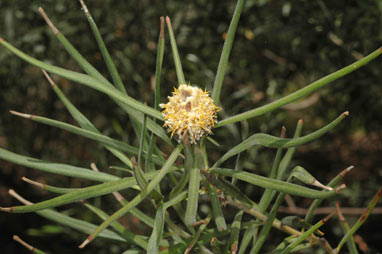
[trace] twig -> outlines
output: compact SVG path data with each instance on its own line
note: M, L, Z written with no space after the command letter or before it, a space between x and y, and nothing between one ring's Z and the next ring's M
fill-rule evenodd
M292 213L298 215L304 215L307 213L308 209L299 207L292 208L290 207L280 206L278 211L282 213ZM341 206L341 210L342 214L347 215L359 215L363 214L364 210L364 208L363 208L342 207ZM328 214L332 211L333 207L320 207L322 208L317 208L314 212L315 216L317 214ZM382 214L382 207L375 207L371 213L372 214Z

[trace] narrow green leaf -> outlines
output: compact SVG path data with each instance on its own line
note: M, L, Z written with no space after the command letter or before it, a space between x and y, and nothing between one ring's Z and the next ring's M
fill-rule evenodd
M306 184L312 184L316 179L306 170L302 167L300 166L296 166L292 171L290 175L290 177L293 177Z
M141 168L137 163L134 158L132 158L133 164L133 168L134 176L140 188L140 190L143 190L147 188L148 182L145 177L143 172ZM155 200L157 204L163 199L162 195L156 190L154 190L149 194L150 198L151 198Z
M102 134L91 131L84 129L59 121L40 116L25 114L13 111L10 111L11 113L21 117L25 118L41 123L65 130L73 133L99 142L103 144L117 149L122 152L126 152L133 155L138 155L138 150L137 148L120 141L111 138ZM158 157L153 155L152 161L160 165L164 164L164 160L159 160Z
M242 121L240 122L241 128L241 140L243 141L247 139L248 137L248 122L246 121ZM244 161L245 160L241 159L241 153L238 153L236 159L235 168L233 169L237 170L241 170L243 169L243 165ZM237 181L237 179L232 178L232 184L235 185Z
M113 169L126 172L132 175L133 175L133 171L132 169L118 166L113 165L108 168Z
M71 217L58 212L52 209L46 209L35 212L41 216L50 220L77 230L86 234L88 234L95 230L97 226L88 222L74 218ZM112 240L116 240L122 242L126 242L126 240L114 232L109 230L104 230L100 236L102 238L106 238Z
M41 250L30 245L24 241L18 236L17 235L13 235L13 240L17 241L19 243L29 250L30 251L32 251L32 253L37 254L47 254L47 253Z
M84 12L88 20L88 21L93 33L99 47L108 69L114 82L118 89L125 94L127 94L126 91L125 87L112 60L112 59L102 38L98 28L88 9L83 0L80 0L81 5Z
M180 59L178 51L174 34L172 27L171 21L169 17L166 17L166 21L169 32L170 38L170 42L172 50L174 61L179 85L180 84L186 84Z
M238 242L241 225L242 216L244 212L243 210L240 210L235 216L230 230L231 232L230 238L228 240L226 244L226 250L231 250L231 253L236 253L238 249Z
M251 253L257 253L261 247L272 225L274 218L272 218L272 211L268 216L267 220L260 233L260 236L258 233L259 227L255 224L252 225L253 229L249 229L245 232L254 232L253 236L254 244L250 252ZM260 200L259 205L261 213L265 213L267 209L273 198L272 193L275 192L271 189L265 189L265 190ZM269 178L274 179L277 177L278 171L280 164L283 148L278 148L269 176ZM284 126L282 128L280 137L285 139L286 134L286 130ZM256 219L256 223L260 221L259 219ZM250 243L247 241L247 245ZM240 249L242 249L242 245Z
M365 65L376 58L382 54L382 48L379 48L367 56L335 72L320 79L297 91L275 101L265 105L249 111L241 113L223 120L219 122L215 125L215 128L230 124L247 119L248 119L265 114L279 108L284 105L293 102L310 94L322 87L356 70Z
M97 228L80 246L80 249L84 247L97 236L102 231L107 227L113 222L128 212L132 208L136 206L146 198L160 181L166 176L171 169L171 167L178 157L184 145L179 144L173 151L166 162L160 170L154 173L157 173L153 180L148 184L146 189L139 194L125 206L120 209L112 215Z
M137 235L127 230L123 225L116 221L111 224L111 225L119 234L121 236L129 242L139 246L145 250L147 249L147 245L148 245L146 238L140 235ZM84 203L85 206L103 220L106 220L109 216L102 210L88 203Z
M285 195L285 193L279 193L279 194L271 210L268 215L267 219L264 224L250 252L250 254L254 254L259 253L259 252L268 236L271 228L276 217L278 209L284 199ZM261 210L262 213L264 213L264 210Z
M285 254L289 253L303 241L318 229L324 224L325 224L327 220L328 220L337 212L333 211L332 213L327 216L323 219L318 222L313 226L301 235L298 237L285 248L281 253L281 254Z
M136 161L134 157L132 159L133 164L133 168L134 176L140 188L140 190L142 190L146 188L148 183L147 184L147 180L144 178L142 169L139 166Z
M169 207L173 206L181 201L187 197L187 192L185 191L163 204L158 207L157 212L155 218L155 222L153 230L148 243L147 253L158 253L159 249L159 244L162 237L165 219L165 215L166 211Z
M282 251L291 243L296 239L296 237L295 235L291 235L291 236L284 238L284 240L272 251L276 254L278 254ZM309 243L304 243L306 244L301 244L295 247L294 250L295 251L297 251L311 248L311 244Z
M72 116L83 129L94 132L100 134L100 133L96 127L77 109L67 98L51 78L46 72L45 70L42 70L45 76L51 85L53 89L62 102L68 110ZM125 154L118 150L112 147L105 145L106 150L107 149L128 166L132 168L132 164L130 160Z
M265 177L250 173L242 171L237 171L229 169L214 168L210 170L210 174L217 174L219 175L233 177L238 179L261 187L266 189L267 188L294 195L310 198L324 199L336 195L336 191L328 191L324 192L311 189L298 185Z
M155 170L155 169L154 165L152 165L152 160L154 147L156 140L156 138L153 133L151 133L149 142L148 146L148 150L146 154L145 160L145 164L144 166L145 172L150 172ZM158 190L159 192L159 189Z
M160 32L158 41L157 56L156 60L155 83L155 91L154 108L159 111L160 97L160 80L162 69L163 58L164 52L164 19L163 15L160 19ZM156 170L152 167L151 162L151 156L155 146L156 138L152 133L150 137L148 153L147 153L145 165L145 171L148 172L154 170ZM160 186L158 186L156 191L160 192ZM156 120L154 117L153 121L156 122Z
M202 233L207 227L211 219L210 215L205 219L204 220L203 224L199 227L197 231L193 236L190 243L188 244L187 248L184 252L184 254L188 254L190 253L192 249L198 241Z
M66 38L52 23L42 9L43 8L39 8L40 13L41 13L46 21L53 31L56 37L61 43L67 51L86 73L103 83L104 85L109 87L114 88L112 84L96 69L82 56ZM122 91L123 94L127 95L123 85L107 50L104 44L103 45L104 47L101 46L101 51L104 56L106 60L107 65L112 75L113 79L116 83L118 88ZM172 144L168 136L165 131L161 127L151 120L148 120L148 128L165 141L172 146ZM137 112L119 101L115 101L121 108L127 112L129 116L133 118L132 120L142 123L143 115L139 112ZM102 41L98 32L98 39ZM119 158L122 155L118 154ZM94 28L98 31L96 27Z
M223 231L227 229L227 227L226 222L224 217L219 199L214 188L212 184L208 184L208 191L211 204L213 217L215 221L216 226L219 231Z
M339 202L336 203L337 215L341 226L345 234L346 235L350 230L349 224L347 222L341 211L340 207ZM348 248L349 254L358 254L357 246L356 246L353 235L352 237L349 237L346 242Z
M207 178L209 182L210 182L219 189L220 189L226 194L224 195L229 195L238 200L248 205L257 209L259 209L258 205L255 203L239 189L236 186L222 178L218 178L216 177L212 174L208 174L204 172L203 172Z
M83 70L84 70L91 76L103 82L108 85L112 86L112 84L95 68L91 65L69 41L54 25L45 12L41 7L39 7L39 11L59 42L63 45L66 51L73 57Z
M191 170L193 163L194 154L190 146L189 147L188 145L184 147L185 159L184 166L184 170L181 178L178 183L173 189L170 193L170 199L178 194L183 191L184 188L189 181L189 178Z
M154 227L154 219L141 211L137 208L135 207L130 210L130 213L148 226L152 228ZM128 203L128 202L122 195L117 192L113 192L113 194L116 198L117 200L122 206L126 206ZM137 190L139 188L138 186Z
M84 233L89 233L93 231L97 226L88 222L71 217L64 214L56 211L52 209L45 209L35 212L39 215L47 219L58 223L59 224L72 228ZM100 235L100 237L112 240L116 240L122 242L126 242L126 240L115 233L109 230L104 230ZM13 190L9 190L9 194L18 200L22 203L26 205L33 205L33 203L25 199L19 195Z
M245 231L239 247L239 251L238 254L245 254L246 252L246 250L249 245L249 244L254 237L257 230L260 222L254 221L256 220L251 220L252 223Z
M144 147L145 142L146 142L145 138L146 134L146 123L147 117L148 116L144 115L143 124L142 122L140 137L139 142L138 159L138 165L142 170L142 155Z
M53 185L44 184L31 180L25 177L22 177L21 179L26 182L30 184L34 185L40 188L41 189L45 190L49 192L60 194L63 194L74 191L79 190L79 188L66 188L51 186Z
M168 201L164 203L164 209L167 209L173 206L174 206L183 200L187 197L187 191L184 191L182 192Z
M306 215L304 219L306 222L311 223L312 221L314 212L317 207L321 204L323 200L321 199L315 199L310 206ZM327 186L332 187L334 188L341 180L353 167L354 166L350 166L342 171L327 184ZM322 191L326 191L328 190L324 190Z
M160 83L161 77L162 67L164 52L164 16L160 17L160 32L158 41L157 54L156 62L155 81L155 93L154 108L159 111L160 97L161 99L160 93L161 89L160 88Z
M117 71L115 66L105 45L102 39L98 29L85 4L83 1L80 1L83 7L83 9L88 18L89 23L93 32L95 36L100 49L114 82L118 88L123 94L127 95L125 88ZM80 55L76 53L75 49L68 42L63 44L65 47L72 56L89 75L98 79L108 85L112 86L103 76ZM172 146L172 144L166 132L158 125L150 119L148 119L147 128L154 132L158 136ZM140 123L141 126L143 120L143 116L140 112L136 112L132 109L121 103L117 102L121 108L125 110L129 115L131 117ZM64 45L69 44L69 47ZM75 52L72 54L73 50ZM76 56L79 55L79 57Z
M96 185L76 190L45 201L40 202L33 205L27 206L16 206L9 208L2 208L0 209L7 212L18 213L23 213L32 212L48 208L56 207L62 205L70 203L81 200L88 199L93 197L105 195L113 192L125 189L130 188L136 185L137 183L134 177L125 178ZM157 179L158 175L162 176L159 171L157 172L152 172L145 174L145 179ZM170 170L172 168L167 164L166 170Z
M278 196L271 210L268 215L267 219L254 244L250 252L252 254L260 253L259 252L268 236L271 228L275 219L280 206L283 201L285 197L285 193L281 192ZM312 178L310 174L305 170L301 167L297 166L292 171L288 179L288 182L295 178L301 179L305 181L308 178L308 183L312 185L312 181L309 182ZM262 213L265 210L261 210Z
M164 225L165 215L165 210L162 203L157 209L156 215L155 218L155 222L153 230L148 243L147 253L150 253L155 254L159 253L159 246L160 240L162 237Z
M277 178L278 180L282 180L284 179L284 175L289 164L295 152L296 148L297 147L290 147L285 154L280 163L277 174ZM295 139L300 137L303 125L303 121L300 119L297 124L293 138Z
M380 188L374 197L370 202L368 206L362 215L353 226L343 237L338 245L336 249L336 253L339 253L343 245L347 242L348 238L352 237L355 233L364 223L370 214L373 209L380 199L382 195L382 188Z
M242 11L246 0L238 0L228 31L220 58L217 71L211 96L215 103L215 104L220 105L220 95L223 82L228 63L229 58L231 50L235 36L236 31L240 17Z
M34 185L35 185L40 188L54 193L63 194L74 191L79 190L79 188L62 188L36 182L22 176L22 180ZM134 209L131 209L130 213L137 218L142 222L151 227L153 227L154 221L153 219L142 212L136 208L132 208ZM127 202L122 196L121 196L117 198L120 203L126 206ZM135 186L131 187L134 188L134 187Z
M66 108L67 108L72 117L76 120L79 125L83 128L90 131L98 132L98 131L94 125L74 106L61 90L51 78L45 70L41 70L47 79L50 84L52 88Z
M263 213L267 210L270 203L272 199L272 192L274 192L270 189L266 189L263 194L261 198L259 203L260 211ZM277 151L272 167L271 172L270 170L269 178L274 179L277 177L279 167L282 155L282 148L278 148ZM285 138L285 128L283 127L282 131L281 138Z
M17 154L4 149L0 147L0 159L1 159L23 166L32 168L51 173L80 178L96 181L104 182L109 181L114 181L120 178L106 173L100 172L96 172L89 169L74 166L66 164L57 163L45 161L38 159L30 157Z
M199 148L198 149L195 145L194 150L194 155L193 157L194 159L190 174L188 190L188 197L186 210L185 217L185 222L187 226L192 226L196 221L196 217L197 213L199 193L200 183L200 158L201 156Z
M338 117L333 121L324 127L308 135L302 137L290 139L286 138L281 138L261 133L254 134L244 141L237 145L231 149L226 153L215 163L213 167L218 167L221 163L225 161L231 157L255 145L260 145L271 148L286 148L298 146L314 140L318 138L333 128L337 125L347 116L348 116L348 112L344 112Z
M94 89L106 94L113 98L114 100L119 101L124 104L135 109L160 120L164 120L162 114L158 111L126 95L125 95L115 88L111 87L100 81L88 75L72 71L45 63L29 56L5 41L0 37L0 44L1 44L13 53L25 61L40 68L53 73L60 76L87 86Z

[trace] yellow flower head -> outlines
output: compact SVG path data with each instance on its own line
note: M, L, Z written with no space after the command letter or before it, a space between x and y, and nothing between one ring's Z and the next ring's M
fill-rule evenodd
M165 109L162 112L165 119L164 127L167 127L169 133L171 131L171 137L176 136L178 142L185 141L188 139L189 143L194 144L202 137L212 133L211 129L217 121L217 117L216 112L220 110L216 105L215 107L213 100L209 97L209 93L200 89L200 88L182 84L178 89L174 88L172 95L168 97L169 101L165 104L160 104L160 107Z

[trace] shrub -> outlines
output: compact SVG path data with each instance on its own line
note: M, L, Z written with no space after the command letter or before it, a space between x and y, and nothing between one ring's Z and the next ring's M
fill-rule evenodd
M293 138L286 138L285 128L278 137L263 133L256 133L249 136L243 131L243 141L225 151L219 159L211 158L210 151L219 147L219 143L210 136L214 129L240 122L244 127L246 120L271 112L308 95L365 65L382 54L381 48L355 62L271 103L216 121L216 114L221 109L224 117L224 100L221 96L225 74L238 23L245 1L239 0L235 9L222 51L211 95L186 81L179 55L170 19L166 18L178 84L168 102L160 98L162 65L164 52L164 17L161 18L161 26L157 49L154 102L149 106L129 96L96 25L85 4L80 0L113 82L106 78L84 58L52 23L43 10L39 9L55 36L86 74L61 68L38 60L22 52L0 37L0 43L12 53L42 70L57 95L79 126L40 116L10 111L15 115L58 128L98 142L120 161L120 165L111 167L116 173L101 173L93 163L92 170L72 165L51 162L22 155L0 148L0 158L24 166L56 174L94 181L102 183L79 189L57 187L22 178L27 182L59 195L54 198L33 204L19 196L13 189L8 192L26 205L1 208L5 212L19 213L34 212L46 218L90 235L79 247L83 248L98 237L127 243L125 253L135 253L146 249L148 253L248 253L259 253L266 239L271 240L270 231L272 227L287 234L272 251L276 253L287 253L317 246L331 253L339 253L345 243L351 253L358 253L352 237L368 216L382 194L380 189L359 220L351 227L345 221L339 205L327 216L317 221L313 219L313 213L323 200L337 196L346 186L339 182L352 166L341 172L326 185L322 184L301 166L289 167L296 147L315 140L337 126L349 113L345 112L323 127L305 136L300 136L303 122L299 121ZM104 135L72 104L50 76L48 72L89 87L107 95L129 116L132 131L136 134L137 146ZM272 168L266 178L243 168L240 154L255 146L277 149ZM277 212L286 194L314 199L304 219L294 216L277 219ZM55 210L55 207L78 201L104 221L98 226ZM319 228L337 212L345 234L336 247L332 248ZM105 195L111 193L122 206L110 216L99 207L84 200ZM140 234L123 226L118 219L129 213L150 228L150 234ZM255 201L240 188L238 181L263 188L264 192L259 200ZM128 202L119 192L128 190L138 193ZM223 168L224 163L233 157L237 158L235 166L231 168ZM323 190L302 186L299 182L317 187Z

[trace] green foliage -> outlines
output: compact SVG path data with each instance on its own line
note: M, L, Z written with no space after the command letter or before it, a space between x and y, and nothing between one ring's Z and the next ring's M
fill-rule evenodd
M200 48L205 41L194 41L201 33L198 29L192 33L181 29L189 27L187 19L180 24L187 12L179 12L172 21L167 17L166 22L169 33L172 54L165 50L164 17L160 19L160 31L148 27L135 28L139 39L144 28L159 37L157 46L148 38L145 46L152 50L141 62L136 59L142 44L133 44L121 50L108 51L107 46L116 44L126 24L118 24L113 35L102 35L102 27L94 23L102 24L102 3L94 3L95 15L93 19L84 2L79 0L95 38L109 74L99 71L99 54L90 59L88 53L76 49L77 42L69 42L77 27L64 22L52 22L40 7L40 11L58 41L51 42L64 48L71 58L62 67L38 58L47 56L42 54L40 33L34 32L23 38L30 45L24 49L24 43L14 46L10 42L16 37L12 9L7 9L5 38L0 38L0 44L9 52L43 71L57 96L79 127L60 117L50 118L10 111L15 115L92 140L111 153L96 162L103 166L118 165L103 173L92 164L92 170L69 163L58 163L23 155L25 151L12 152L0 147L0 159L48 173L102 183L90 186L89 182L81 182L81 188L58 187L42 184L22 178L27 182L59 195L33 204L10 189L9 194L25 205L20 206L0 207L2 212L17 213L33 212L47 219L89 235L79 247L95 244L102 238L119 242L115 246L124 253L147 250L151 253L237 253L272 251L279 253L288 253L303 249L321 248L329 253L338 254L346 242L351 253L358 253L352 237L364 222L381 197L380 189L358 221L351 227L341 220L345 233L334 249L319 230L335 212L320 220L313 220L313 213L323 200L332 200L335 195L340 199L344 188L339 182L350 168L333 177L327 186L318 182L312 173L300 166L294 166L290 163L296 147L312 142L341 125L348 112L338 114L339 107L332 107L326 116L319 118L318 122L322 127L305 135L300 135L303 121L299 121L293 138L278 137L245 126L269 119L269 124L263 124L258 128L264 132L279 124L281 118L274 111L288 104L291 111L302 106L301 98L317 95L320 88L330 85L374 60L382 54L382 47L372 52L364 56L359 47L344 45L342 37L351 36L342 32L348 25L345 17L329 10L325 3L306 3L312 17L307 23L299 21L298 8L291 2L272 4L261 1L237 1L236 5L203 1L199 4L207 10L216 7L223 8L225 13L233 13L230 27L217 28L216 36L228 29L221 53L212 52L209 56L213 61L204 63L198 58L205 58L209 50L200 49L199 56L188 52L187 47ZM164 118L157 107L161 100L161 91L167 91L189 80L212 91L212 99L223 108L221 120L216 123L218 142L208 143L205 137L198 143L191 145L187 142L175 145L162 126ZM90 112L85 112L69 100L71 91L65 87L68 81L84 85L76 91L95 90L103 95L96 100L98 108L102 108L105 100L111 99L118 107L114 114L129 118L125 127L117 121L104 120L108 124L114 121L114 127L98 126L86 117ZM314 48L314 37L321 35L324 28L319 25L333 19L330 15L334 15L333 31L326 32L328 39L356 58L325 66L315 66L315 73L301 78L296 70L303 61L329 62L340 57L324 50L317 55L299 55L306 44ZM228 61L246 53L247 43L262 43L272 39L274 43L289 42L289 47L280 47L279 54L283 56L285 49L291 49L297 57L288 61L272 52L277 47L271 44L261 54L279 65L280 70L273 73L247 59ZM288 224L277 218L280 206L287 194L297 198L307 198L313 201L305 218ZM263 176L255 172L243 154L252 152L260 147L278 149L272 168ZM270 33L285 24L271 22L275 17L266 18L259 10L274 7L281 9L279 21L285 21L293 32ZM112 193L121 207L110 209L97 203L100 197ZM90 217L72 215L70 209L54 210L61 206L83 201L81 212ZM59 10L74 7L57 4L51 13L58 12L66 19L77 16L79 12L64 12ZM303 36L297 33L296 22L314 27L310 33ZM126 227L120 220L124 216L134 216L138 221L134 227ZM261 187L264 191L261 197L249 195L243 186L247 188ZM258 107L260 100L252 96L266 86L266 101ZM245 17L246 11L257 10L260 15L245 18L242 27L238 26L240 17ZM189 5L190 20L198 12L197 5ZM264 74L264 81L258 77L250 78L251 69ZM144 78L150 76L153 85L149 90L144 85ZM257 85L256 89L240 86L241 81ZM329 100L334 97L333 89L322 93ZM284 233L281 239L273 238L274 229ZM174 4L166 6L173 13L182 3ZM238 136L237 121L242 124L242 141ZM230 169L230 158L237 156L236 166ZM323 13L321 21L314 15L318 8ZM375 75L375 68L359 70ZM116 10L117 21L121 21L122 10ZM2 49L0 60L10 57ZM359 17L365 25L370 21L368 17ZM84 199L96 198L94 206ZM220 153L215 152L217 144L222 144ZM262 24L250 29L252 22ZM229 107L239 100L242 105ZM234 65L242 69L249 68L245 74ZM128 86L123 83L124 79L130 80ZM29 48L32 42L35 46L31 52ZM96 52L96 48L89 48L89 52ZM357 36L368 38L368 33ZM137 230L145 224L146 230ZM129 77L120 70L126 69ZM168 61L172 55L173 65ZM120 134L118 138L114 138L116 132ZM112 25L106 21L105 27ZM250 130L256 133L249 136Z

